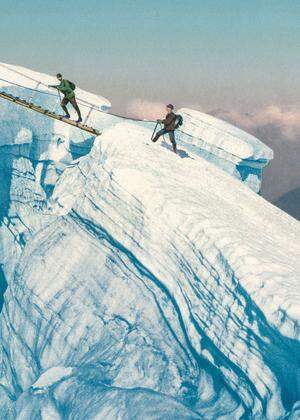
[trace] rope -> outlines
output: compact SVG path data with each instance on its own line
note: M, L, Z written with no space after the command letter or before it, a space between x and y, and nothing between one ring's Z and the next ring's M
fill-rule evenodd
M41 90L34 88L32 88L25 86L19 84L2 78L0 78L0 81L2 81L9 84L9 85L13 85L33 92L42 94L50 96L58 97L60 98L59 94L53 93L46 91ZM80 102L82 106L89 108L91 107L95 107L95 105L86 101L82 99L78 98L76 102ZM97 108L93 108L97 111L105 114L107 113ZM40 84L46 86L46 85L40 82Z
M97 108L95 108L95 105L88 102L82 99L78 98L77 100L81 105L85 107L90 108L90 111L86 118L85 123L93 110L101 113L110 115L127 120L133 121L142 122L154 123L156 121L128 117L117 114L112 113L108 113ZM19 84L5 79L0 78L0 80L6 83L11 84L30 91L57 97L60 101L59 93L57 94L28 87ZM37 86L42 85L48 88L48 86L41 82L26 75L25 75L18 71L10 68L0 63L0 66L5 68L13 72L29 79L38 83ZM229 134L234 137L239 138L232 133L228 132L217 127L207 122L200 120L202 124L215 129L223 133ZM232 156L241 159L240 157L231 153L227 152L221 147L206 142L200 139L204 144L208 144L214 149L222 150L224 152L229 156ZM191 138L196 138L191 134L189 134L183 131L178 129L177 132ZM191 119L192 116L190 114L186 113L190 122L190 124L195 125ZM56 108L57 104L56 104L54 109ZM181 142L182 141L180 137Z
M30 97L29 102L32 102L35 96L36 92L33 92L32 96ZM40 82L38 82L36 88L37 90L38 86L39 88Z
M48 85L38 80L31 77L16 70L2 64L0 64L0 66L6 68L6 69L22 76L30 80L35 82L39 85L45 86L48 90ZM52 96L56 96L58 95L54 94L48 92L42 91L24 86L23 85L19 85L13 82L7 81L6 82L16 85L25 89L27 89L35 91L40 93L47 94ZM91 106L95 105L90 103L89 102L82 99L78 98L78 101L85 103ZM6 80L0 79L1 80L5 81ZM100 110L98 110L101 112L104 112Z
M96 129L76 122L70 119L67 119L42 107L36 105L28 102L25 100L19 98L7 93L3 92L0 91L0 97L16 104L22 106L49 117L57 120L62 121L67 124L70 125L74 126L80 129L91 133L96 135L100 135L101 133Z
M48 86L47 85L16 70L6 66L2 64L0 64L0 65L8 70L27 78L30 80L34 81L48 88ZM239 139L239 137L229 131L224 130L209 123L200 119L201 123L209 127L213 127L216 130L230 135L238 139ZM154 123L156 121L142 119L132 118L120 115L119 114L109 113L109 115L111 115L124 119L132 120L133 121ZM23 86L0 78L0 80L7 82L26 89L32 90L37 92L54 96L58 96L56 94L48 93L50 92L41 91ZM90 103L89 102L82 99L78 98L77 101L82 103L83 106L87 106L83 104L87 104L92 107L96 106L95 105ZM96 110L96 111L107 114L107 113L99 109L95 108L93 109ZM190 118L192 118L191 114L186 113L186 115ZM191 121L190 119L190 123L193 125L196 125Z
M49 95L50 96L57 96L56 94L44 91L43 91L36 89L24 86L14 82L1 78L0 79L0 80L6 83L20 87L24 89L30 90L31 91L40 93Z
M106 115L108 114L117 117L128 120L140 122L145 122L154 123L154 121L150 120L134 118L128 117L113 113L110 112L108 113L97 108L95 108L95 104L93 104L80 98L75 99L83 106L87 108L93 108L93 111L96 111L102 113ZM50 91L45 91L34 88L31 88L11 81L1 78L0 77L0 81L2 81L9 84L34 92L40 93L46 95L58 97L60 95L59 94L48 92ZM41 85L47 87L48 89L48 86L43 83L29 77L15 70L9 69L10 70L27 78L33 81L35 81ZM7 68L1 64L0 65L1 66Z
M87 122L91 114L94 109L94 107L91 107L84 121L84 124L87 124Z

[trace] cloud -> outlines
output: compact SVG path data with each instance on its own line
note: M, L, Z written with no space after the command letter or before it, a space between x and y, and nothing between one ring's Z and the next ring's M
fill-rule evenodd
M125 111L126 116L133 118L151 120L155 120L159 118L166 113L165 106L166 108L166 104L161 102L151 101L146 100L138 98L135 98L129 102L126 106ZM202 112L206 112L203 106L196 104L189 104L187 107L191 109L194 109ZM176 110L176 105L174 103Z
M161 118L161 116L165 114L165 104L158 102L153 102L137 98L132 100L127 104L126 109L126 115L133 118L152 120L157 120L155 119Z
M300 153L300 110L295 107L284 108L277 105L271 105L264 108L256 110L250 114L246 114L237 110L218 110L212 111L212 114L233 124L253 134L274 150L274 159L263 173L262 194L269 200L273 202L277 200L289 191L300 187L299 171Z
M300 136L300 109L294 108L285 108L275 105L271 105L257 110L251 114L233 110L227 111L218 110L213 112L216 116L229 120L247 130L255 131L260 128L268 126L276 127L281 130L283 136L291 140L297 140Z

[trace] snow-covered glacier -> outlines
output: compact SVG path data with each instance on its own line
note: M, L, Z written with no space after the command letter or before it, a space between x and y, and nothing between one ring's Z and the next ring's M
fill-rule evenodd
M184 117L184 123L183 128L180 133L180 143L185 148L213 163L246 184L256 192L260 191L262 179L262 172L264 167L268 165L273 158L273 151L253 136L234 126L213 116L189 109L182 109L178 112Z
M216 120L192 110L180 110L186 120L179 141L179 156L173 155L168 144L152 144L149 140L154 124L122 119L100 111L111 106L106 99L80 91L85 118L104 133L96 138L75 128L1 101L0 118L0 221L0 285L5 291L0 326L1 342L0 417L7 419L258 419L299 419L299 312L300 224L253 192L248 181L242 182L231 170L236 163L230 156L259 165L271 159L271 151L255 139ZM1 89L23 95L25 82L19 78L24 69L5 65L15 78L0 76L16 84L2 82ZM57 98L46 95L47 87L40 85L41 92L25 91L46 107L58 107ZM51 77L26 71L36 89L36 79L51 84ZM229 137L219 135L222 129ZM232 168L223 162L231 160Z

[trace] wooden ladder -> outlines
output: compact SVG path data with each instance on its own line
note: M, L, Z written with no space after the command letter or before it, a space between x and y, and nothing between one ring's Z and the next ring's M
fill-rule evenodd
M19 98L2 91L0 91L0 98L7 100L16 104L27 108L51 118L61 121L65 123L73 126L97 136L101 134L101 132L93 128L81 123L78 123L70 119L64 117L48 110L34 104L35 103L28 102Z

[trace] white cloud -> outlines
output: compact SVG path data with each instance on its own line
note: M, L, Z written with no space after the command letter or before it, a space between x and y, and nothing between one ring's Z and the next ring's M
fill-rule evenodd
M252 131L271 125L280 129L283 135L290 140L295 140L300 137L300 110L296 108L285 108L275 105L271 105L264 108L256 110L256 111L250 114L246 114L242 112L234 110L228 111L216 111L215 115L228 120L238 125L246 130Z
M295 107L291 107L287 108L275 105L271 105L264 108L256 110L250 114L246 114L237 110L231 111L218 110L212 113L218 117L224 119L256 136L274 150L274 159L264 171L262 187L263 195L271 201L275 201L289 191L300 187L299 173L300 149L300 110Z
M126 109L126 115L134 118L151 120L155 120L162 117L165 113L165 104L158 102L153 102L137 98L132 100L127 104Z

